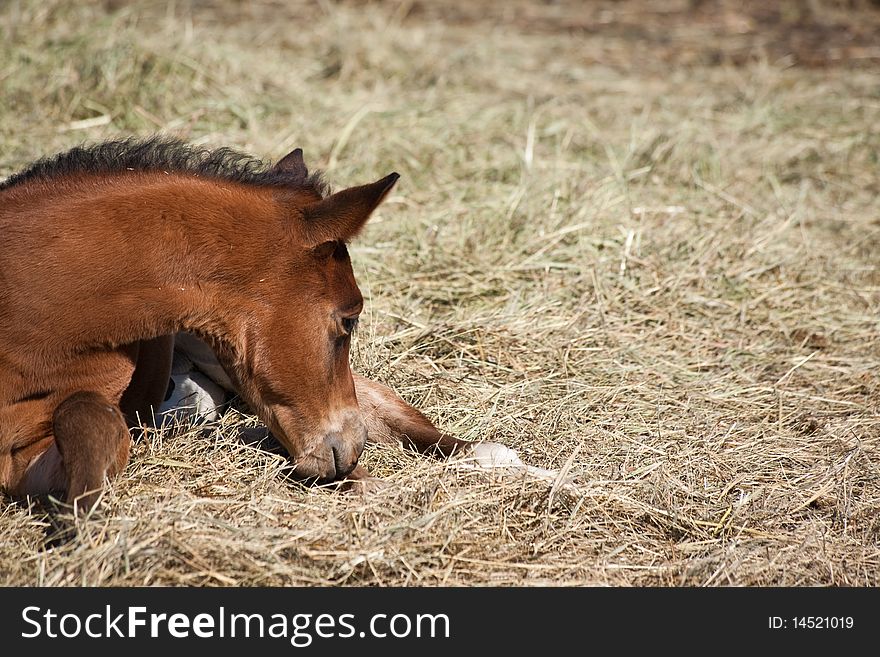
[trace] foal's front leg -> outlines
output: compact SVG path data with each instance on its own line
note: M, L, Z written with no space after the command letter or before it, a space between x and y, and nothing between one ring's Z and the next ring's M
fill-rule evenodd
M490 470L503 469L510 472L548 481L557 481L558 472L525 465L514 450L498 443L465 441L442 433L420 412L408 404L388 387L355 374L354 379L357 397L364 420L367 426L370 441L400 443L424 453L449 457L454 455L466 457L463 463L465 467ZM369 479L369 473L361 465L346 478L355 481Z
M389 387L353 373L356 393L360 409L368 430L368 438L370 442L401 443L422 453L448 457L454 454L462 454L472 448L473 443L441 433L426 416L403 400Z
M128 461L130 448L130 439L126 423L118 407L96 392L78 392L66 398L54 411L52 425L55 443L60 454L67 481L67 502L80 511L88 511L98 499L105 477L113 477L124 468Z
M454 454L464 454L472 448L472 443L441 433L426 416L406 402L387 386L353 373L356 394L361 413L368 432L368 442L402 444L422 453L448 457ZM358 464L353 471L346 476L344 482L344 489L366 490L372 482L378 482L363 465Z

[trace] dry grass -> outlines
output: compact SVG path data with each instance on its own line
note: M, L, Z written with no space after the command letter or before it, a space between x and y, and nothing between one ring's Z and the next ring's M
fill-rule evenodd
M368 306L353 356L357 369L393 386L451 433L509 444L534 466L572 468L583 495L462 470L386 447L368 450L364 461L392 484L365 498L302 487L286 479L284 456L235 440L235 415L205 434L184 428L137 443L129 469L109 489L100 512L66 543L46 543L55 521L42 503L0 506L0 584L97 585L877 585L880 568L880 299L878 190L880 126L879 12L870 2L778 2L773 10L730 2L484 3L480 14L464 3L122 2L10 1L0 12L0 175L76 142L162 130L212 145L233 145L272 159L296 146L338 186L366 182L397 169L403 180L352 251Z

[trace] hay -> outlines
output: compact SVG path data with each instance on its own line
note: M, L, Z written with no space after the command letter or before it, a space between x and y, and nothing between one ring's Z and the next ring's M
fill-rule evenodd
M273 159L300 145L311 168L325 167L335 187L369 181L396 169L402 181L351 250L367 306L352 356L357 370L391 385L450 433L511 445L530 465L567 471L579 494L541 482L467 471L387 447L370 448L363 461L390 484L363 496L303 487L288 479L283 453L239 440L237 426L254 420L231 415L214 426L153 432L135 446L130 466L107 490L101 508L68 541L51 541L63 524L48 500L0 506L0 585L92 585L839 585L876 586L879 572L880 278L877 266L880 97L876 45L868 38L880 20L870 3L778 3L774 11L734 2L671 3L482 3L480 15L468 3L74 2L24 0L5 4L0 17L0 175L81 141L163 130L201 143L235 146Z

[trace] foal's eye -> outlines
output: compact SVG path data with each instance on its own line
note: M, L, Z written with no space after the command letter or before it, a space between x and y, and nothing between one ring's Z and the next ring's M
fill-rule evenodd
M351 335L355 331L358 324L358 317L346 317L341 320L342 327L346 335Z

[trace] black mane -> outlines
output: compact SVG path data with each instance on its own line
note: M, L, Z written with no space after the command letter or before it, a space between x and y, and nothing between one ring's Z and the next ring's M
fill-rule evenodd
M39 180L47 181L74 174L105 174L129 171L184 173L200 177L236 182L248 185L295 188L313 191L324 197L328 190L319 172L308 176L297 175L287 171L272 170L271 165L251 156L228 148L210 149L191 145L177 139L159 136L146 139L130 138L77 147L59 154L42 158L23 170L0 182L0 191L27 182Z

